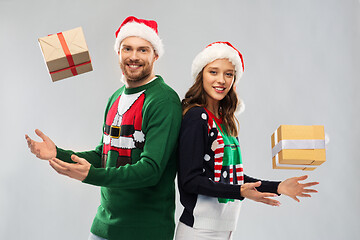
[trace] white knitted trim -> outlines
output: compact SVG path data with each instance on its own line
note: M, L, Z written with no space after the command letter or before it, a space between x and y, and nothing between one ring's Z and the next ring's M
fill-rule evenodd
M239 106L238 104L237 108L235 112L235 115L238 115L244 112L245 110L245 104L243 100L239 98L238 101L239 99Z
M153 29L142 23L132 22L125 24L120 30L116 39L114 47L115 52L118 53L119 51L121 42L126 38L132 36L140 37L150 42L154 48L155 52L158 54L159 58L163 55L164 51L164 49L162 41L158 35Z
M234 83L237 83L241 77L243 73L243 69L241 60L239 55L237 51L228 45L224 43L217 43L207 47L197 55L193 61L192 66L192 76L194 80L195 80L200 71L208 64L216 60L217 59L221 59L225 58L230 60L229 61L235 66L236 76L236 82Z

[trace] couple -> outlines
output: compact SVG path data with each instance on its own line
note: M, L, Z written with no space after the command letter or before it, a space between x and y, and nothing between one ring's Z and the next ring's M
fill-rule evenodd
M245 198L275 206L281 204L273 198L281 193L299 201L297 197L309 197L315 190L306 188L318 183L299 184L299 180L305 180L306 176L291 178L281 182L263 181L249 177L243 173L241 154L237 137L238 133L237 121L234 114L241 104L236 94L235 87L244 72L244 63L241 53L228 42L216 42L209 45L196 56L192 65L192 75L195 82L185 95L185 99L180 103L178 96L153 69L154 62L163 54L163 46L158 34L156 21L127 17L116 32L115 50L118 55L125 85L116 91L109 99L105 113L101 143L93 151L75 152L57 147L53 141L39 130L35 133L43 139L40 143L25 135L30 151L41 159L48 160L51 166L59 173L89 184L101 186L101 202L91 228L89 239L147 239L168 240L173 239L175 227L174 219L175 201L174 178L178 169L179 188L181 201L184 208L174 239L230 239L237 224L241 202Z

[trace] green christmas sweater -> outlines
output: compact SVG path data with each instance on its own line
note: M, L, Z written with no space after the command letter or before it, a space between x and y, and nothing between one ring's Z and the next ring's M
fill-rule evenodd
M156 79L143 86L135 88L120 87L110 98L106 108L103 129L103 134L101 142L95 150L83 152L75 152L57 148L57 158L67 162L72 162L70 158L71 154L84 158L92 164L89 173L83 182L101 187L101 202L91 228L91 232L96 235L110 240L115 239L173 239L174 227L175 195L174 180L176 172L176 156L177 142L181 121L181 108L180 101L176 92L166 85L161 77L157 75Z

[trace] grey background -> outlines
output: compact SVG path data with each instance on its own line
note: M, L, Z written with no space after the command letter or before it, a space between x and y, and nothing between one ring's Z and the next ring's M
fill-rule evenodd
M283 206L271 207L248 200L243 204L235 239L357 239L360 232L360 201L358 172L360 165L358 150L360 131L358 120L360 116L359 78L360 2L356 0L286 0L164 1L68 1L40 0L20 1L0 0L0 66L1 70L0 93L0 144L2 154L0 172L0 239L86 239L99 202L99 189L59 175L44 161L39 160L29 153L24 137L25 132L35 138L34 129L39 128L51 137L58 146L75 150L86 150L94 148L100 140L104 108L108 98L121 84L117 57L113 52L114 33L125 17L130 15L158 20L159 32L165 44L165 55L156 64L156 70L182 97L191 85L190 68L194 56L209 43L215 41L230 41L243 53L245 61L245 73L238 86L238 91L246 104L246 110L239 118L241 125L240 136L246 174L260 178L279 180L308 173L310 180L319 181L318 192L310 199L302 199L300 204L284 196L278 197ZM280 124L323 125L331 139L327 151L327 162L312 172L273 170L271 166L270 135ZM83 27L95 71L53 83L50 79L37 42L37 38L79 26ZM182 208L177 200L176 222Z

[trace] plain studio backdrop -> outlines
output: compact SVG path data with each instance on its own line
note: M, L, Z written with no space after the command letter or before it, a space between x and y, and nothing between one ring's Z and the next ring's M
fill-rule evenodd
M121 1L69 1L40 0L24 1L0 0L0 66L1 70L0 93L0 144L2 152L0 174L0 239L87 239L92 221L100 200L100 189L57 174L47 162L36 159L29 151L24 137L26 133L37 140L33 130L38 128L51 137L58 146L77 151L94 149L101 139L103 115L108 98L121 85L118 59L113 49L115 38L114 33L125 18L130 15L158 21L160 34L165 46L165 54L155 65L156 73L162 75L167 83L175 89L182 98L192 83L190 75L191 63L196 54L212 41L230 41L244 54L245 72L237 87L237 91L246 104L246 111L240 115L240 138L245 171L248 175L265 179L280 180L309 173L309 181L319 181L318 193L298 203L284 196L278 198L283 204L279 207L272 207L249 200L244 201L234 239L358 239L360 226L360 184L358 173L360 167L359 146L360 130L359 126L360 108L359 85L360 2L356 0L247 0ZM312 125L324 125L330 140L327 150L327 161L314 171L272 170L270 139L271 134L281 124ZM78 27L82 26L89 49L94 71L53 83L47 71L37 39L44 36ZM183 209L177 197L176 223Z

